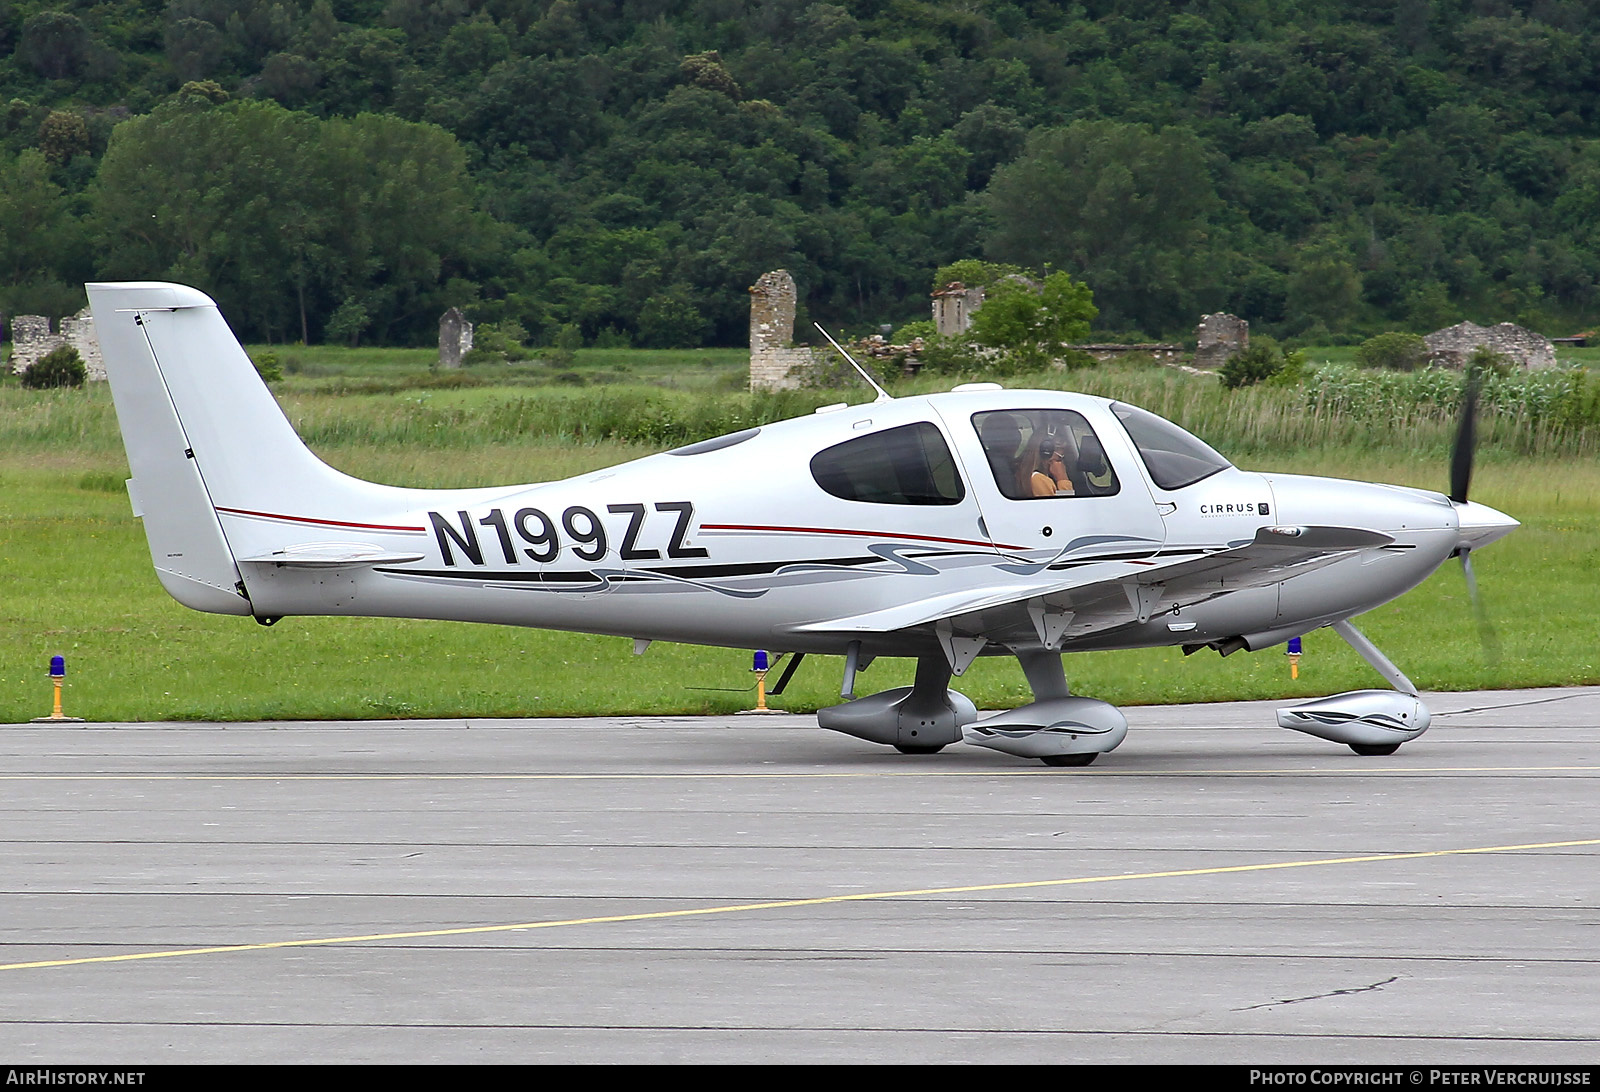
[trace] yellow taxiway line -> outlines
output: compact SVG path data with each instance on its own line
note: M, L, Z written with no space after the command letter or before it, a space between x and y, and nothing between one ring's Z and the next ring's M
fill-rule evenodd
M652 921L892 899L1064 887L1089 884L1261 872L1277 870L1596 846L1600 844L1600 838L1302 860L1204 868L874 892L582 918L277 941L6 964L0 964L0 971L121 963L148 960L360 943L464 936L588 925Z

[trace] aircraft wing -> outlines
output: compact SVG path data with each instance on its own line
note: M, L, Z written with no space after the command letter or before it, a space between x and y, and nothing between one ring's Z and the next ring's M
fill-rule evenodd
M1170 559L1100 562L1060 559L1048 565L1000 565L1016 578L866 613L795 625L788 632L807 635L832 634L853 638L934 627L946 641L953 635L1005 640L1008 633L1021 637L1054 629L1054 636L1080 637L1238 590L1266 586L1331 563L1358 551L1386 546L1395 541L1388 535L1358 528L1309 526L1260 528L1254 539L1225 547L1172 554Z

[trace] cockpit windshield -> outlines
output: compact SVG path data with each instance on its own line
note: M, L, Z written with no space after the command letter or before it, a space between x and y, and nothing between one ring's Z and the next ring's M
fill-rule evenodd
M1229 462L1210 447L1189 433L1168 421L1147 411L1123 403L1114 403L1111 408L1126 429L1155 484L1165 490L1176 490L1188 486L1231 466Z

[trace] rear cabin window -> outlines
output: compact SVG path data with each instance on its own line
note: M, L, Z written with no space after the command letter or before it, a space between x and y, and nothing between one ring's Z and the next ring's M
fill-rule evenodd
M845 500L884 504L921 505L954 505L964 499L964 487L950 450L938 428L927 422L893 428L837 444L818 453L809 464L816 483L827 493Z
M1115 495L1121 486L1096 434L1083 416L1075 411L1036 409L976 413L972 419L997 487L1005 497L1017 500Z

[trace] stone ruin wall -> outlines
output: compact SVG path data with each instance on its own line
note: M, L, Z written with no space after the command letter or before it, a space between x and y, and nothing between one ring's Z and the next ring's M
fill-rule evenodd
M768 390L799 389L803 374L816 362L812 351L808 346L752 352L750 368L750 390Z
M461 368L464 356L472 349L474 325L467 320L459 308L452 307L441 316L439 324L439 367L449 369Z
M952 282L932 294L932 318L937 334L942 337L952 337L965 333L970 327L972 314L981 308L985 298L983 287L968 288L961 282Z
M12 353L10 359L11 370L16 374L23 374L42 358L63 345L69 345L77 350L84 363L88 380L105 381L106 374L90 310L86 305L76 316L61 319L59 332L52 332L50 321L46 316L18 315L11 322Z
M803 370L815 362L810 349L791 347L797 295L793 279L784 269L764 274L751 289L750 384L752 390L796 388ZM1205 314L1197 328L1197 349L1193 363L1199 368L1218 368L1233 354L1249 346L1249 322L1230 314ZM969 330L972 314L984 304L985 292L955 281L932 293L932 318L940 336L956 336ZM1148 353L1159 362L1178 368L1185 353L1181 346L1167 343L1131 344L1090 343L1070 346L1105 362L1131 352ZM882 336L873 335L856 344L863 355L879 358L905 356L907 374L914 374L919 366L916 355L922 348L919 338L905 345L891 344Z
M780 269L763 274L749 290L751 296L749 385L751 390L798 389L805 370L811 367L814 360L811 348L792 346L797 306L797 287L788 271Z
M1170 343L1078 343L1068 347L1086 353L1101 363L1116 360L1130 353L1146 353L1158 362L1169 364L1179 361L1186 355L1182 345Z
M1249 322L1227 313L1204 314L1196 330L1197 346L1193 362L1195 367L1208 369L1221 367L1232 355L1249 348Z
M1491 327L1479 326L1469 321L1428 334L1424 339L1428 352L1427 363L1460 369L1466 366L1474 350L1481 344L1508 358L1524 369L1545 369L1556 367L1555 350L1551 340L1535 332L1508 322L1503 322Z

